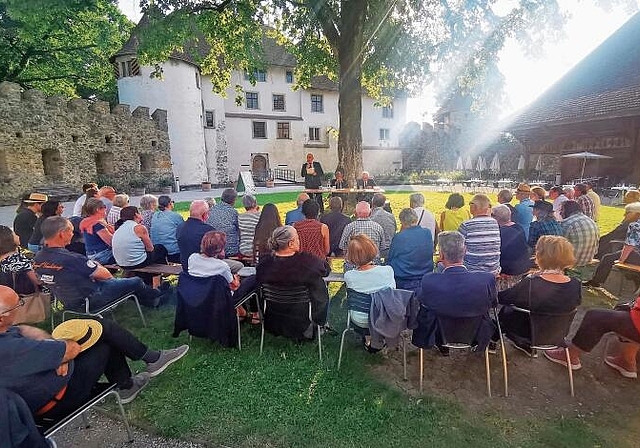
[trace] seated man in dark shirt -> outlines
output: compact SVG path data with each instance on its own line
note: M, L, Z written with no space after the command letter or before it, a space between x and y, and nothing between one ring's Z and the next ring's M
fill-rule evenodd
M495 327L489 315L489 310L497 304L497 293L494 273L485 272L468 272L463 263L465 251L465 240L462 234L456 231L447 231L439 233L440 260L445 267L443 273L428 273L423 278L416 294L421 306L418 316L418 327L413 332L413 344L421 348L429 348L442 343L442 338L437 326L436 314L452 317L468 317L483 316L483 322L477 332L475 341L478 351L484 351L495 331Z
M361 178L356 180L356 189L370 189L375 188L376 184L375 180L371 178L369 173L366 171L362 171ZM370 202L373 196L373 193L358 193L356 197L357 202L362 201Z
M130 403L148 383L151 377L159 375L171 364L184 356L189 348L186 344L175 349L158 351L150 349L131 334L110 320L96 319L79 319L67 321L53 332L61 334L60 338L54 338L43 330L25 325L13 326L13 320L17 309L25 304L12 289L0 285L0 358L4 364L0 372L0 388L6 388L21 396L32 412L38 416L55 419L62 418L83 404L91 397L92 389L104 373L109 382L118 384L120 398L123 403ZM133 376L126 362L127 357L134 360L143 360L146 364L145 371Z
M73 236L73 226L69 220L58 216L54 216L46 219L42 224L41 229L45 243L45 247L36 256L33 267L40 280L47 285L64 305L66 309L78 311L85 311L85 298L89 298L91 311L101 308L123 296L127 293L133 293L137 296L140 303L146 306L157 306L159 302L160 291L147 287L139 277L115 279L105 267L81 254L71 252L65 248L70 242Z
M330 212L323 215L320 220L322 223L327 225L329 229L330 243L330 255L338 257L343 255L344 251L340 249L339 245L343 231L346 225L351 222L350 218L342 213L343 207L343 200L339 197L335 196L330 198L329 203Z

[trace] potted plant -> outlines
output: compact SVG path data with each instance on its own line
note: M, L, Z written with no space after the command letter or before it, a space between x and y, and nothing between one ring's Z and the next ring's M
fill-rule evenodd
M141 196L146 194L146 181L140 176L133 176L129 181L129 185L131 189L132 196Z
M211 182L207 180L203 180L201 183L201 187L202 191L211 191L212 186Z
M172 192L173 182L173 178L169 176L163 176L158 179L158 185L162 194L169 194Z

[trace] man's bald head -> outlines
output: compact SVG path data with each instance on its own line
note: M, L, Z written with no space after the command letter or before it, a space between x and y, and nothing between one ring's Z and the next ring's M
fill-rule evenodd
M19 302L19 297L11 288L0 285L0 333L5 332L9 327L13 325L14 318L16 310L5 313L5 311L17 306Z
M371 212L371 207L369 203L365 201L361 201L356 204L355 213L355 214L357 218L364 218L369 217L369 216Z
M297 205L300 207L306 200L310 199L309 195L306 193L302 193L298 195L297 200Z
M190 211L190 217L204 221L206 219L205 215L209 212L209 207L208 203L204 200L196 200L191 203L189 211Z

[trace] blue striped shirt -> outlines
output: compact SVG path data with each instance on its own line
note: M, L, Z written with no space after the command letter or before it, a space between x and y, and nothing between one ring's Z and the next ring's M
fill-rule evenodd
M490 272L496 274L500 272L500 253L501 242L499 226L494 218L487 216L479 216L463 222L460 226L459 231L465 237L466 243L466 252L464 258L464 264L470 272Z

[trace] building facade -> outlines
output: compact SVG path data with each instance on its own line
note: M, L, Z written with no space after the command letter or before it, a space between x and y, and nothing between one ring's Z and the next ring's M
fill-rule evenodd
M210 78L201 75L198 65L186 55L176 55L162 64L162 79L151 77L153 67L137 65L135 36L112 58L118 77L119 102L135 108L141 106L166 109L173 171L183 186L196 185L204 181L221 184L236 180L240 171L252 171L254 175L276 169L292 170L300 181L300 168L308 152L312 152L327 171L333 171L337 165L338 97L337 85L326 78L315 78L308 89L293 90L295 59L273 42L265 38L266 70L254 73L257 82L252 84L247 73L235 71L225 97L213 93ZM372 98L363 95L362 130L364 168L374 174L385 173L402 168L402 154L399 148L399 135L406 119L406 98L395 98L390 107L378 107ZM237 105L236 98L239 94L243 102ZM235 88L236 84L242 88L239 93Z

